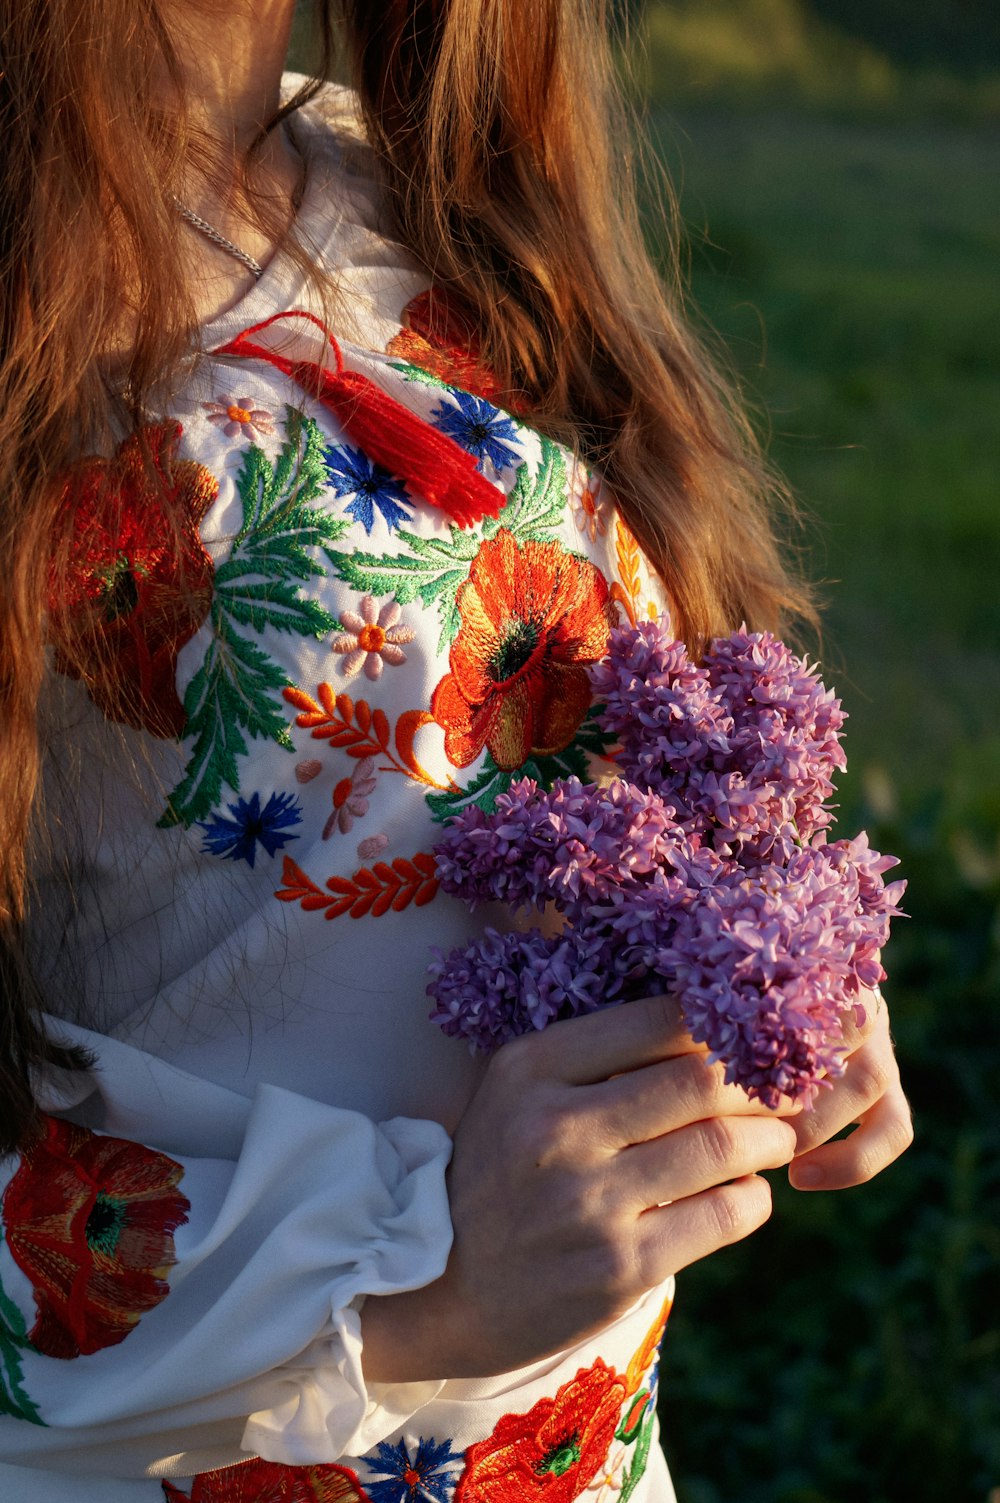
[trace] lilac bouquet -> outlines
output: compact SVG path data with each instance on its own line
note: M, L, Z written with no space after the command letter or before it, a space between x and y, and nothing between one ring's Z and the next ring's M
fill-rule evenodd
M870 850L866 836L831 842L833 777L846 763L839 736L846 716L815 670L770 634L741 631L714 642L699 667L661 620L613 631L607 659L592 670L599 724L619 742L615 758L621 774L605 786L566 777L546 791L528 778L512 785L489 814L474 805L452 820L435 852L442 887L474 906L499 900L517 911L557 911L559 932L486 930L481 939L435 959L430 969L434 1022L488 1053L510 1038L559 1019L666 990L678 995L688 1029L725 1067L726 1078L772 1107L785 1095L811 1105L820 1082L840 1072L841 1018L857 1006L860 991L885 979L879 956L906 883L882 881L897 859Z

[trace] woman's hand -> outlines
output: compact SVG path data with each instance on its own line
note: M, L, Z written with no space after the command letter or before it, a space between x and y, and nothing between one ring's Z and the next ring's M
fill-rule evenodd
M789 1164L799 1142L792 1124L727 1085L683 1027L677 1002L659 997L564 1022L515 1040L496 1053L457 1130L448 1186L456 1238L445 1274L430 1287L366 1301L362 1314L366 1375L382 1381L489 1375L514 1369L571 1345L609 1323L670 1274L757 1229L770 1216L770 1190L759 1171Z
M813 1109L794 1118L793 1125L797 1139L796 1156L789 1169L789 1182L799 1190L837 1190L866 1182L900 1156L913 1141L911 1114L901 1084L890 1035L887 1009L875 993L865 992L865 1017L863 1023L845 1022L846 1064L844 1074L821 1091ZM857 1122L857 1130L844 1140L829 1141L840 1129Z

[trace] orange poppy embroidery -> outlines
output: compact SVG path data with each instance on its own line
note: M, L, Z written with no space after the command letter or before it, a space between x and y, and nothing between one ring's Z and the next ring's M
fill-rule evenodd
M557 542L519 541L502 529L482 544L455 598L461 626L450 650L450 672L435 688L431 708L434 719L445 729L445 752L454 766L468 766L487 748L498 768L510 771L522 765L531 754L548 755L567 748L584 719L592 698L587 668L605 653L613 617L606 580L592 563L568 552Z
M349 913L352 918L381 917L390 911L401 912L411 905L420 908L431 902L437 894L438 882L434 857L426 853L418 853L411 859L397 857L391 863L377 862L370 868L362 866L351 878L329 877L324 892L289 856L284 858L283 885L274 895L281 901L299 903L304 911L323 911L328 921Z
M555 1398L539 1400L527 1414L504 1415L488 1439L470 1446L466 1452L466 1467L454 1496L454 1503L523 1503L544 1498L547 1503L569 1503L580 1496L605 1463L619 1422L625 1391L624 1379L599 1358L591 1368L582 1370L559 1389Z
M198 463L174 457L182 429L178 422L165 422L128 437L112 459L94 457L81 461L65 479L64 505L74 511L73 551L64 568L52 570L49 605L50 631L59 671L83 680L92 699L109 719L146 730L161 738L180 738L187 718L175 687L176 656L207 616L212 602L214 565L201 543L198 527L219 492L216 478Z
M356 1474L346 1467L330 1464L308 1467L294 1467L255 1459L238 1465L200 1474L193 1479L190 1492L184 1491L168 1481L161 1483L167 1503L371 1503Z
M501 395L497 380L482 364L480 349L471 319L455 298L440 289L431 288L411 300L403 310L401 331L388 343L387 353L469 393L494 401Z
M91 1133L60 1119L46 1118L44 1132L23 1154L21 1164L4 1193L3 1208L7 1244L15 1261L33 1285L38 1317L28 1339L41 1354L66 1360L122 1343L146 1313L167 1297L170 1288L163 1275L175 1261L173 1232L186 1221L190 1203L176 1188L184 1172L178 1163L137 1143Z
M386 761L377 771L400 773L430 788L443 789L448 786L437 781L422 767L415 755L414 742L417 732L424 726L433 722L434 717L425 711L406 711L398 718L394 732L384 711L379 708L373 709L366 699L355 701L346 693L337 693L329 683L323 682L318 685L316 699L294 686L283 691L286 701L300 711L294 722L300 729L309 729L313 739L327 741L332 747L342 749L353 758L383 757Z

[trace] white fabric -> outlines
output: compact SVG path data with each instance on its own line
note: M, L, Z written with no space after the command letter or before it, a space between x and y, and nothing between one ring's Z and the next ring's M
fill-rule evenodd
M443 1270L452 1238L444 1178L453 1128L483 1067L428 1022L424 987L429 945L447 949L480 932L483 919L449 898L375 918L330 920L293 902L274 901L285 853L319 882L356 871L363 837L385 838L385 861L429 850L437 836L423 785L376 757L375 788L355 826L323 833L338 780L359 766L290 725L293 749L252 737L240 762L240 795L294 788L302 815L283 850L250 864L208 853L200 824L164 831L156 822L191 750L107 725L78 684L54 677L47 697L49 865L38 865L37 963L61 1034L84 1040L98 1058L93 1073L48 1082L46 1107L94 1130L147 1145L181 1162L190 1220L178 1230L168 1298L145 1314L123 1343L67 1362L25 1353L25 1386L40 1405L46 1427L0 1417L0 1500L33 1503L160 1503L159 1477L182 1479L253 1456L293 1466L342 1462L370 1481L372 1449L388 1437L414 1451L425 1437L452 1438L457 1453L488 1436L504 1413L525 1414L599 1359L624 1373L669 1291L659 1289L600 1336L516 1374L475 1382L365 1385L357 1311L364 1296L426 1285ZM439 389L405 379L382 352L426 277L381 229L368 152L349 124L350 97L333 90L293 123L308 169L298 233L338 278L337 331L351 364L427 419L443 399ZM286 404L302 409L331 445L345 442L333 418L267 364L202 359L163 398L163 411L183 423L180 455L209 468L220 492L200 531L218 570L230 555L240 526L239 479L248 444L226 438L205 404L246 398L274 416L278 432L254 439L274 461ZM346 679L331 643L268 628L259 641L291 682L313 693L321 680L379 705L391 720L427 706L449 663L437 610L406 606L405 667L387 664L378 680ZM202 331L206 351L281 309L316 306L300 271L279 256L242 303ZM591 561L612 581L619 567L613 509L597 495L600 526L567 504L551 528L563 551ZM306 587L333 618L361 609L361 597L329 568ZM30 1327L34 1314L31 1284L3 1245L0 1281ZM421 730L420 764L442 788L454 779L437 725ZM181 697L202 665L213 628L208 621L180 652L176 677ZM673 1494L656 1442L634 1503L668 1503ZM410 497L408 529L422 539L450 537L445 518ZM382 553L399 542L378 516L369 536L355 527L351 547ZM517 459L537 478L544 458L536 436L520 427ZM642 611L663 602L643 564L633 603ZM323 773L296 784L289 772L310 757L324 759ZM613 1503L621 1478L587 1489L587 1503ZM317 359L316 337L298 332L294 353ZM225 788L217 807L224 813L237 794Z

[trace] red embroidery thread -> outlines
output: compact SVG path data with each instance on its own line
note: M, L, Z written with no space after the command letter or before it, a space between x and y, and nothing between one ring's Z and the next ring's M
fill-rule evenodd
M325 919L331 920L348 913L355 919L367 916L380 917L390 911L401 912L411 905L421 907L431 902L438 892L435 859L427 853L418 853L411 859L397 857L391 863L377 862L370 868L362 867L350 878L332 877L326 880L326 893L287 855L283 860L283 886L274 894L280 901L300 903L304 912L325 910Z
M360 372L346 369L339 343L318 317L303 310L290 310L275 315L241 332L236 338L212 351L212 355L246 357L262 360L281 370L335 415L348 437L362 448L367 457L404 481L415 492L464 528L488 517L497 517L506 497L479 471L476 458L451 439L415 415ZM290 359L253 338L284 320L303 317L321 331L335 359L334 371L313 361Z

